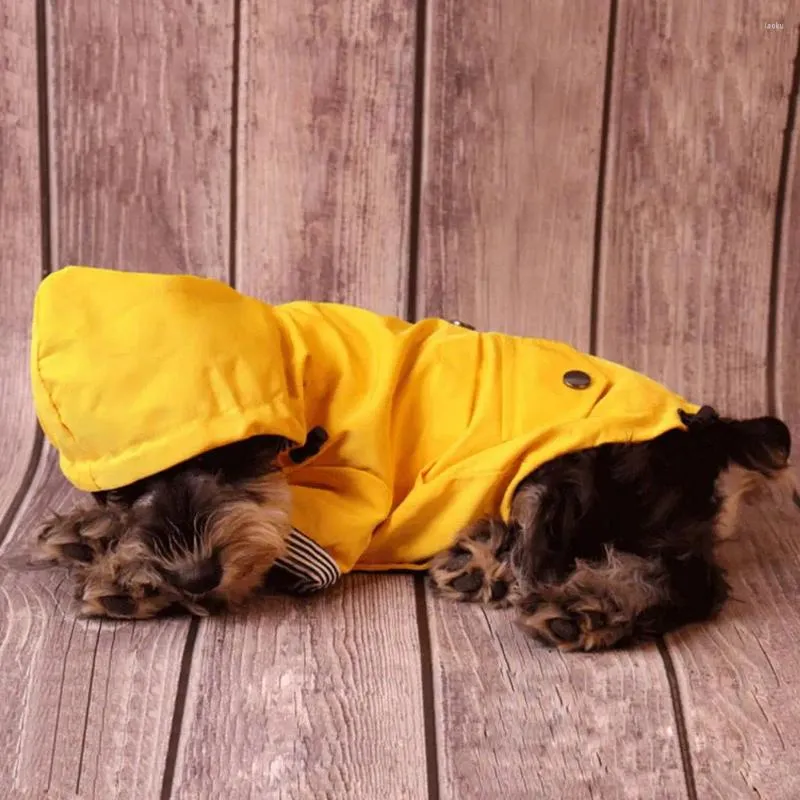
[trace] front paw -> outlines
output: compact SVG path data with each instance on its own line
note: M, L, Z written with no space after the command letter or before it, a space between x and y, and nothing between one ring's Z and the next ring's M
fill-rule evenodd
M37 537L36 546L33 556L35 561L56 563L68 566L80 566L89 564L106 552L111 541L118 532L118 521L115 515L105 509L94 508L88 509L78 508L64 514L54 512L43 524Z
M480 602L499 607L508 606L515 600L516 584L508 559L508 531L502 522L494 520L482 520L459 536L453 546L435 557L429 569L430 579L440 594L454 600L469 602Z
M76 588L76 598L81 602L81 615L88 617L107 617L117 619L149 619L178 604L177 596L145 560L126 561L124 555L111 551L107 556L98 559L79 572ZM207 612L194 612L206 616Z

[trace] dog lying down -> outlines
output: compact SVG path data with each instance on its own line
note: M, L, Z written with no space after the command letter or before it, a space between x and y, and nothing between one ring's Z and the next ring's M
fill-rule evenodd
M296 593L325 589L350 570L428 570L432 584L448 598L515 608L522 626L541 640L566 650L603 649L711 617L726 600L727 586L714 546L732 532L741 499L761 488L791 493L789 430L775 417L739 420L720 417L709 407L692 404L638 373L555 342L473 331L435 318L412 324L351 307L304 302L271 307L213 280L69 267L44 279L36 296L31 372L37 413L67 478L94 500L46 520L37 541L43 557L72 568L83 614L144 619L178 605L196 615L241 607L265 582Z

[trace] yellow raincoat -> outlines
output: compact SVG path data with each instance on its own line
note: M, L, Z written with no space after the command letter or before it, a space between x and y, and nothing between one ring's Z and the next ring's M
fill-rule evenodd
M699 408L636 372L555 342L467 330L435 318L413 324L344 305L302 302L273 306L242 295L221 282L191 276L138 274L69 266L44 279L36 296L31 360L35 406L45 434L59 452L62 472L80 490L116 489L212 448L258 434L281 435L302 444L308 431L320 425L329 436L319 452L301 464L284 463L293 494L293 525L331 555L339 570L417 568L450 543L457 530L484 513L508 513L514 488L532 469L563 453L604 443L647 440L680 425L679 408L693 414Z

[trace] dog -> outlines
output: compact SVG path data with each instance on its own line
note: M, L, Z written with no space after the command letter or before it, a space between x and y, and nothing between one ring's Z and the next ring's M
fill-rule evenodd
M148 619L178 607L196 615L239 609L265 585L299 593L325 589L351 569L426 569L433 587L447 598L515 609L522 627L544 643L567 651L608 649L714 617L729 592L716 547L734 532L740 503L764 490L778 497L795 491L789 428L775 416L736 420L688 403L636 373L554 343L483 334L437 319L410 324L343 307L307 303L272 309L218 284L184 276L139 276L80 269L56 273L38 294L32 363L37 413L70 481L93 496L92 503L46 519L37 540L41 558L72 568L83 614L126 619ZM240 395L243 381L260 411L256 433L218 400ZM216 415L209 424L197 422L193 404ZM175 353L176 382L161 365ZM282 357L281 378L263 352ZM216 393L211 400L200 396L210 381ZM245 365L233 355L253 349ZM269 383L269 397L257 394ZM177 329L169 342L168 323Z
M733 533L740 502L759 491L794 486L788 463L791 436L779 419L768 417L741 421L721 418L703 408L684 430L673 430L645 443L604 445L560 456L532 472L517 488L508 524L498 517L485 517L454 534L453 546L434 557L429 569L430 581L442 595L456 600L515 607L523 627L543 642L567 650L597 650L661 635L689 623L711 619L729 594L724 572L715 556L715 547ZM262 586L283 571L279 565L291 536L289 487L276 462L287 441L264 435L215 449L154 476L118 490L94 493L94 505L52 515L42 528L37 541L43 558L72 567L84 615L147 619L177 605L196 615L241 608Z

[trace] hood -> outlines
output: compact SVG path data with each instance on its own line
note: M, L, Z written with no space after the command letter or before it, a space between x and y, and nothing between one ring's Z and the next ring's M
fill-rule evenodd
M272 306L240 294L220 281L189 276L133 273L83 267L65 267L42 280L35 298L31 359L33 394L37 415L47 438L60 453L60 467L70 482L83 491L109 490L151 475L209 449L260 434L281 435L294 442L304 442L306 430L302 394L287 373L287 365L276 368L276 357L286 352L280 322Z

